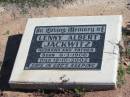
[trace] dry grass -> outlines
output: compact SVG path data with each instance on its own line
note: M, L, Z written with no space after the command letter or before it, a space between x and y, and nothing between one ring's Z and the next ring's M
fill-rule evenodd
M63 5L64 4L70 3L74 1L75 0L0 0L0 3L9 4L15 4L21 7L26 7L24 6L33 7L31 6L36 7L43 6L44 7L50 5L57 7L59 7Z

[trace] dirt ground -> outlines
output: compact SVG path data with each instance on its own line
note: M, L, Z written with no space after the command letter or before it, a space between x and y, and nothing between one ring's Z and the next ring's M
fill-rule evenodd
M6 45L7 41L9 36L14 35L20 34L24 33L24 31L26 24L28 18L50 17L65 16L84 16L103 15L122 15L123 17L123 26L125 26L128 21L129 23L130 19L130 10L128 5L127 4L127 0L79 0L70 4L64 5L62 7L58 8L51 6L44 8L41 7L37 8L34 7L28 10L28 13L21 13L20 9L14 5L7 5L3 7L4 6L0 5L0 62L2 62L4 57ZM123 88L119 88L115 90L104 91L86 92L84 97L130 97L130 75L127 75L126 78L126 84L121 87ZM41 97L39 96L34 96L34 94L30 93L31 92L26 93L18 91L4 91L4 93L5 97ZM68 97L72 97L59 94L56 95L52 96L55 97L61 97L59 96ZM51 96L44 96L47 97L53 97Z

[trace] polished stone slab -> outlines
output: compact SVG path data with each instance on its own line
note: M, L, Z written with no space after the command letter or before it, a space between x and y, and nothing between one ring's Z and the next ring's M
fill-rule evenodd
M69 88L82 87L89 88L93 87L93 89L97 88L98 89L106 89L111 88L111 89L116 87L117 76L117 72L119 60L119 48L118 44L121 39L122 17L118 15L113 16L89 16L67 17L60 17L38 18L29 18L26 27L20 46L15 62L11 77L9 82L12 87L19 88L53 88L53 89L62 87L63 88Z

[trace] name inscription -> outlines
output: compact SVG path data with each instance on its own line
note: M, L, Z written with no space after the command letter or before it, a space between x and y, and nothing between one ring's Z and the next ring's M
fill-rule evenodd
M97 70L101 69L102 59L102 58L104 43L106 29L106 25L102 24L103 25L78 25L58 26L38 26L35 28L33 36L30 47L26 62L24 70L25 68L25 70L52 69L77 69L79 70L84 69L89 70L93 70L97 69Z

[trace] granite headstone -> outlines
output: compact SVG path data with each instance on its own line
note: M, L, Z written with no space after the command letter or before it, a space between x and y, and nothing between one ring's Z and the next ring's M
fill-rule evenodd
M79 17L61 17L39 18L33 18L28 20L25 31L24 35L23 35L19 50L16 59L10 80L11 86L17 88L57 88L72 88L79 87L99 89L105 89L111 88L111 89L116 87L117 75L118 64L119 58L119 49L118 44L121 39L122 16L81 16Z

